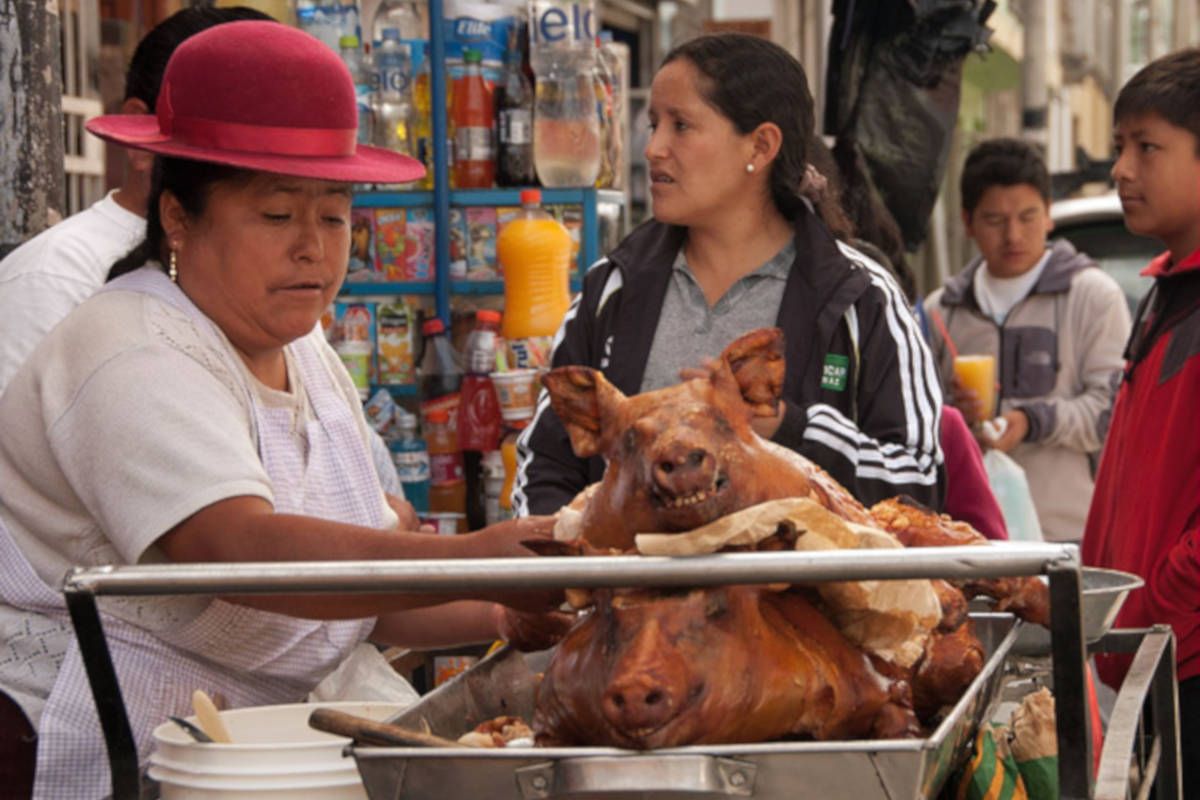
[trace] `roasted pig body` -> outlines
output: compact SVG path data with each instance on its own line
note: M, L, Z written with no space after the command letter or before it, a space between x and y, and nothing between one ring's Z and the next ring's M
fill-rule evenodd
M964 592L943 581L914 581L902 592L894 586L829 584L806 587L742 586L684 591L626 590L569 593L583 614L558 647L539 688L533 727L539 744L656 748L700 743L755 742L797 736L818 739L916 736L944 705L955 701L983 666L983 651L966 618ZM768 328L734 341L706 375L666 389L626 398L596 371L578 367L556 368L542 380L579 456L603 455L608 462L605 477L563 512L553 545L541 547L543 553L632 553L649 543L706 541L715 549L726 549L727 540L710 541L723 521L750 519L731 541L740 549L963 545L983 540L974 530L924 510L892 500L869 511L816 465L753 434L750 423L756 409L773 409L782 383L782 333ZM1045 586L1039 582L994 581L967 587L1037 617L1044 611ZM765 516L777 507L784 509L778 526Z

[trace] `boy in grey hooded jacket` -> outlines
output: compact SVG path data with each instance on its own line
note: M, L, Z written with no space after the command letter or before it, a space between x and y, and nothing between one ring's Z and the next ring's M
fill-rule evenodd
M962 177L963 222L982 254L925 301L932 347L948 397L977 429L987 413L974 395L955 385L952 354L990 354L996 357L998 378L996 415L1004 420L998 438L979 431L980 445L1008 452L1025 470L1044 535L1050 541L1078 541L1082 535L1094 486L1090 456L1101 450L1114 394L1123 366L1122 352L1131 327L1125 298L1116 282L1064 239L1046 245L1052 225L1049 215L1049 176L1039 155L1026 143L1008 138L983 142L969 154Z

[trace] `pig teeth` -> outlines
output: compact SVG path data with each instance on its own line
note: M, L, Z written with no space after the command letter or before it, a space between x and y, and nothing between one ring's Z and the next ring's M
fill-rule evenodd
M668 503L669 507L674 508L680 508L696 504L704 501L710 498L715 492L711 490L697 492L695 494L673 500Z

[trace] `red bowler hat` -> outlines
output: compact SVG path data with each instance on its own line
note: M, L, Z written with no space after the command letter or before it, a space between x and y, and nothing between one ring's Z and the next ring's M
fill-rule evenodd
M87 121L87 130L103 139L156 154L292 176L351 182L405 183L421 178L425 171L420 161L392 151L357 144L357 107L353 78L338 56L317 38L291 27L271 21L235 21L209 28L183 41L167 63L154 115L104 115Z

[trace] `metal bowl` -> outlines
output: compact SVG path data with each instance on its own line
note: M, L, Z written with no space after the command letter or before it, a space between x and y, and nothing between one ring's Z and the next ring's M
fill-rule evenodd
M1109 631L1129 592L1144 585L1143 579L1136 575L1116 570L1091 567L1082 567L1081 623L1085 640L1089 643L1097 641ZM1024 623L1012 649L1013 653L1026 656L1045 656L1050 654L1051 644L1050 631L1038 625Z

